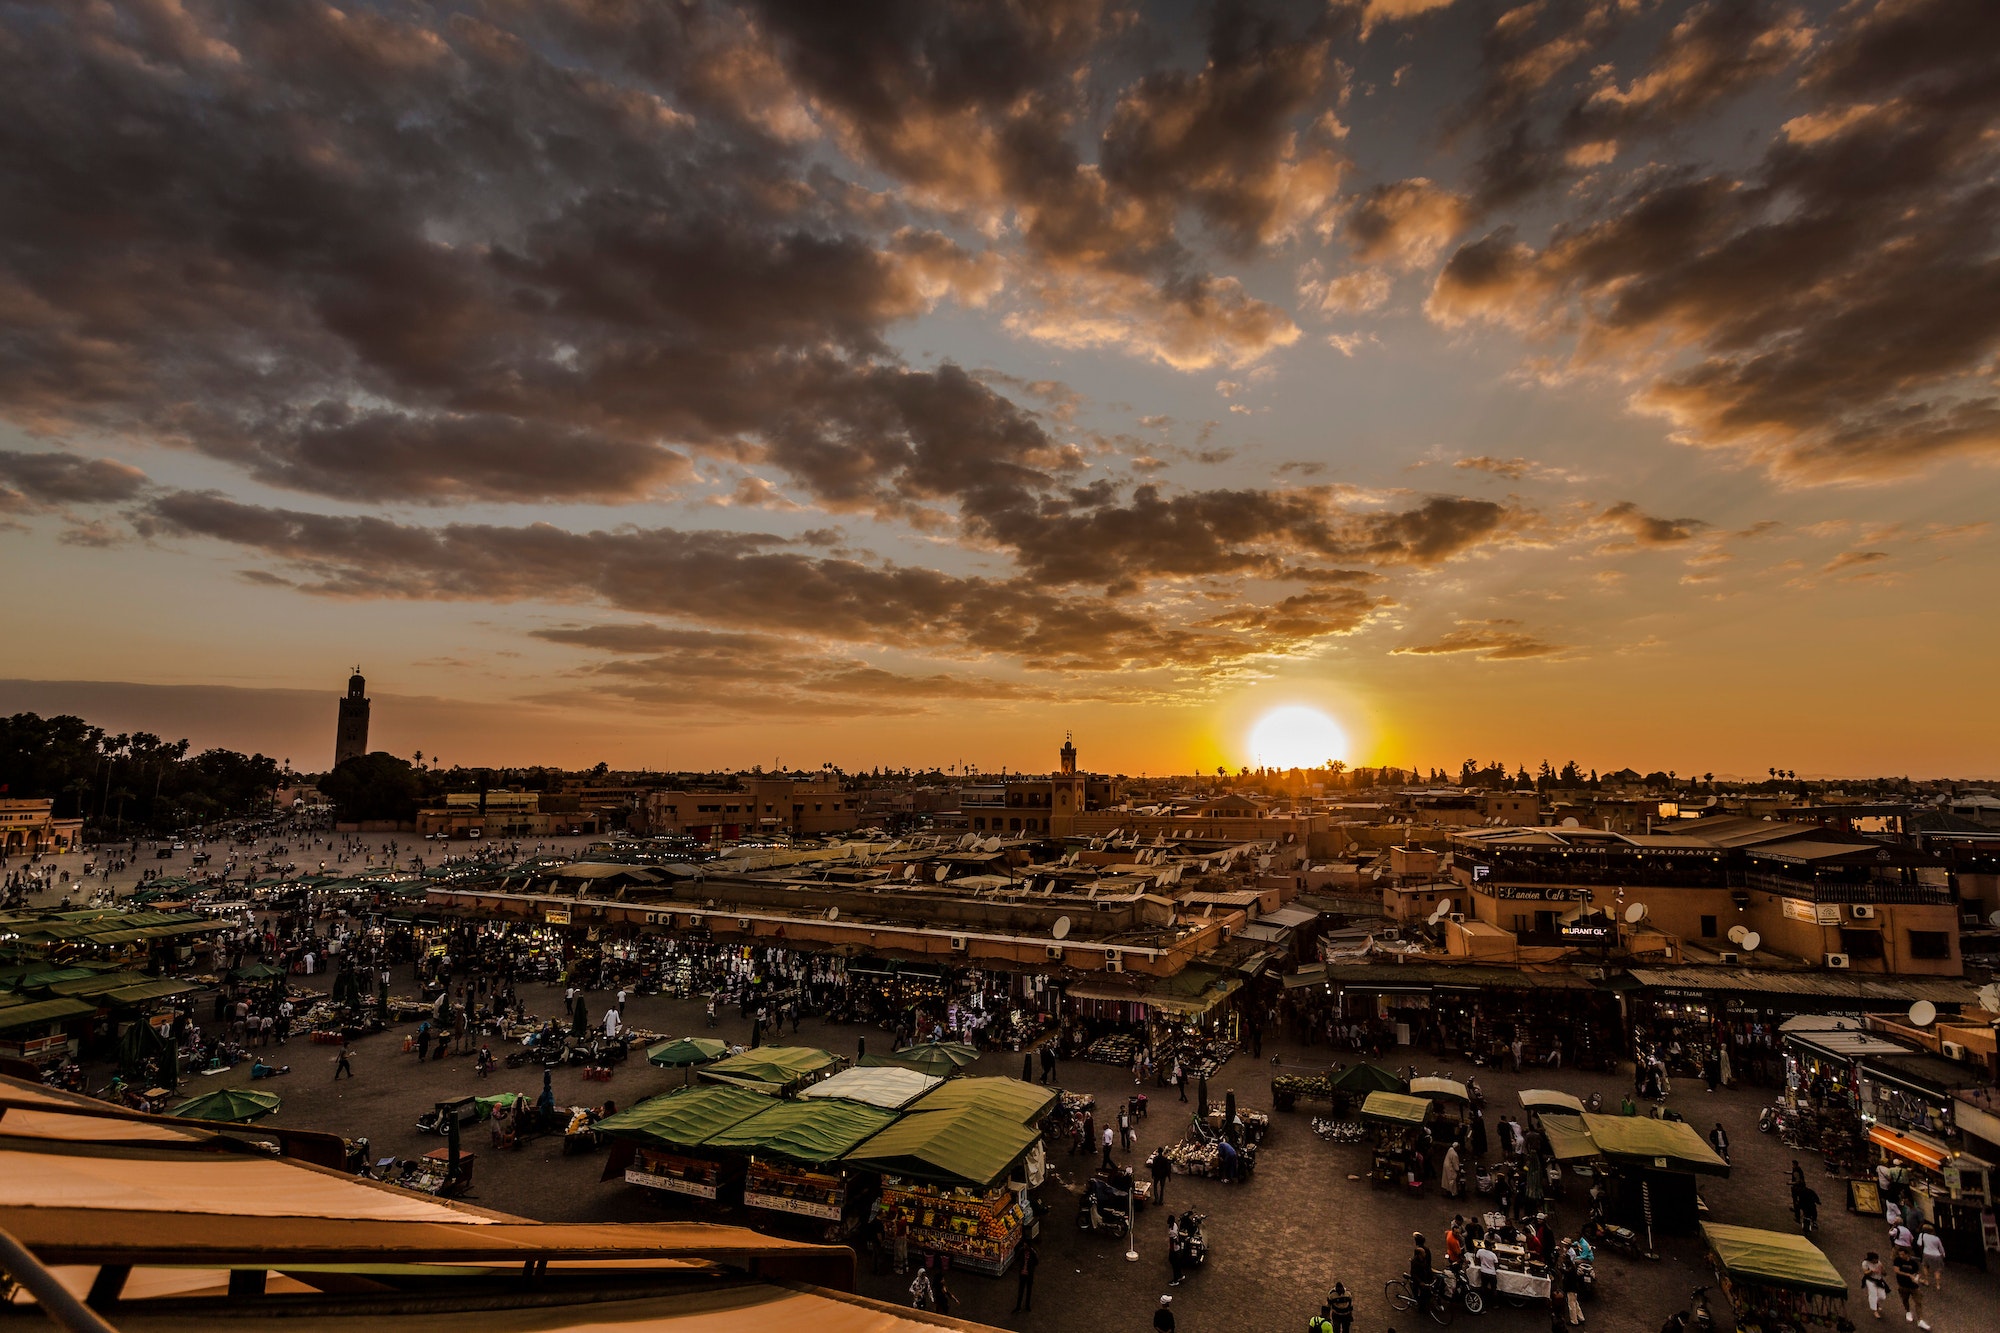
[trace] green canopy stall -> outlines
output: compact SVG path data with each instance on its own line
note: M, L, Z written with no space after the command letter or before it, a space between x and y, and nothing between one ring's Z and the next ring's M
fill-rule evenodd
M1655 1230L1672 1235L1691 1235L1698 1225L1700 1208L1696 1184L1698 1175L1728 1176L1730 1168L1691 1126L1682 1121L1586 1113L1577 1118L1612 1169L1609 1174L1610 1216L1624 1226L1650 1233Z
M967 1044L956 1042L931 1042L917 1044L897 1050L890 1057L895 1061L934 1077L949 1078L954 1076L962 1069L976 1062L979 1057L977 1049Z
M703 1147L749 1154L743 1196L746 1206L819 1219L838 1227L851 1213L857 1213L867 1201L853 1186L857 1180L841 1159L897 1120L900 1113L849 1101L817 1099L809 1101L779 1101L765 1110L709 1137Z
M622 1178L630 1184L713 1200L741 1175L740 1164L733 1158L699 1151L709 1138L776 1105L770 1096L727 1085L704 1085L679 1090L647 1100L599 1121L595 1129L614 1144L602 1179Z
M1715 1223L1702 1223L1700 1229L1723 1290L1736 1314L1738 1328L1746 1333L1783 1328L1838 1327L1845 1323L1846 1282L1824 1253L1803 1236Z
M791 1046L775 1046L753 1049L703 1067L699 1074L700 1079L775 1094L793 1091L808 1080L831 1071L841 1063L841 1058L823 1049Z

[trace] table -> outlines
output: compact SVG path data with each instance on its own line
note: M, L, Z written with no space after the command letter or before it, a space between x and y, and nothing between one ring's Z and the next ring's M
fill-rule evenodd
M1497 1289L1501 1294L1541 1300L1547 1300L1553 1283L1549 1276L1502 1268L1497 1275Z

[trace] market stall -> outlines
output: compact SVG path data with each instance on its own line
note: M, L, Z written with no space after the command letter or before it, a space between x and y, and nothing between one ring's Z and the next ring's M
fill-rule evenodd
M1691 1126L1681 1121L1586 1113L1578 1117L1598 1153L1610 1166L1609 1210L1612 1220L1636 1230L1644 1228L1670 1234L1691 1234L1698 1224L1700 1207L1695 1183L1701 1174L1728 1176L1731 1168Z
M1360 1120L1376 1128L1376 1139L1370 1175L1371 1186L1380 1189L1421 1187L1422 1177L1416 1158L1416 1136L1430 1113L1431 1103L1428 1099L1395 1092L1377 1091L1368 1094L1359 1109Z
M997 1277L1012 1263L1030 1217L1025 1198L1030 1178L1039 1175L1040 1136L1035 1124L1025 1123L1004 1103L969 1102L945 1109L912 1111L849 1154L847 1163L883 1174L882 1201L887 1209L901 1212L909 1223L911 1243L921 1250L949 1255L954 1265ZM1024 1178L1017 1184L1008 1183L1018 1170Z
M852 1101L891 1111L902 1110L940 1086L945 1080L905 1067L889 1065L853 1067L833 1075L803 1090L800 1095L802 1100L833 1099Z
M1871 1150L1879 1151L1913 1226L1921 1220L1933 1224L1944 1242L1948 1259L1986 1267L1986 1228L1994 1200L1992 1193L1995 1168L1992 1163L1926 1134L1875 1124L1866 1137Z
M704 1145L709 1150L747 1155L743 1200L746 1206L828 1222L830 1233L843 1231L857 1222L872 1198L873 1177L849 1167L842 1158L897 1120L899 1113L851 1101L828 1098L780 1102L707 1138Z
M1405 1092L1405 1082L1393 1073L1367 1062L1360 1062L1342 1069L1317 1075L1279 1074L1272 1077L1273 1106L1279 1110L1291 1110L1299 1099L1331 1102L1336 1114L1344 1115L1350 1112L1355 1102L1376 1091Z
M716 1201L743 1177L742 1163L737 1157L706 1151L701 1147L712 1136L772 1107L771 1097L723 1084L683 1089L649 1100L598 1121L596 1131L614 1143L602 1179L620 1178L634 1185Z
M1846 1283L1824 1253L1803 1236L1706 1222L1700 1226L1723 1293L1733 1309L1740 1333L1774 1333L1781 1329L1853 1327L1845 1321Z

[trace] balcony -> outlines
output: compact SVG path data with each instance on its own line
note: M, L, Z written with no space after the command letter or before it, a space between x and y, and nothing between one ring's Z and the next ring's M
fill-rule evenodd
M1896 880L1815 880L1751 871L1743 877L1747 888L1822 903L1836 904L1943 905L1954 901L1949 887L1909 884Z

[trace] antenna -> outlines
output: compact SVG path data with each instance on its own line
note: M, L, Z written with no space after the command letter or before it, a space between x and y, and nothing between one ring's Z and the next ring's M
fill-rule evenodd
M1937 1011L1935 1005L1928 1000L1919 1000L1912 1004L1908 1012L1908 1017L1913 1025L1919 1027L1928 1027L1937 1019Z
M1071 920L1066 914L1058 917L1052 925L1052 937L1059 941L1066 939L1071 930Z

